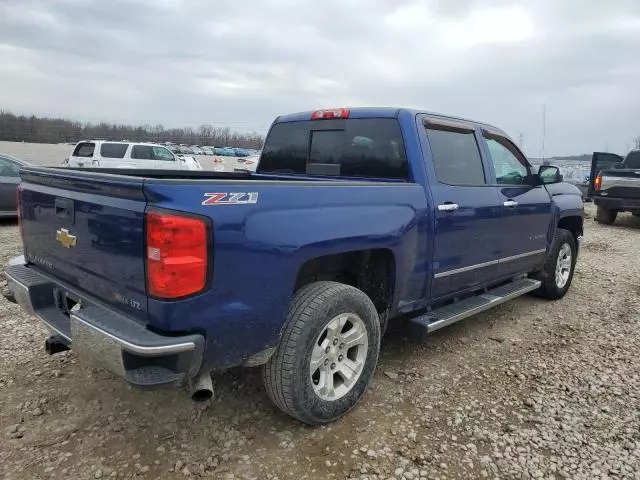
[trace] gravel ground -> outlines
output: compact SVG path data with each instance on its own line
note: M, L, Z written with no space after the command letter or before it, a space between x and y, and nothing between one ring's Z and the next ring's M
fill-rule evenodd
M267 400L257 370L236 370L215 376L217 399L207 406L194 406L184 392L174 390L151 393L132 389L108 373L79 363L71 351L49 357L43 350L44 330L15 306L0 299L0 476L7 478L157 478L312 479L316 478L401 479L551 479L640 478L640 335L637 330L640 317L640 262L638 258L640 219L622 214L614 226L602 226L592 222L593 208L588 203L585 240L571 291L562 301L548 302L529 295L440 331L422 343L411 342L403 325L393 325L383 341L380 363L371 388L358 408L332 426L314 429L299 424L276 411ZM21 251L15 224L0 224L0 264Z

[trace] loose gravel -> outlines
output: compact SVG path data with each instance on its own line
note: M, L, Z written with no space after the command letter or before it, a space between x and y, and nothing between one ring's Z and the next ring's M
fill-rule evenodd
M640 219L622 214L612 227L593 223L593 206L587 204L586 233L572 288L566 298L552 303L529 295L438 332L423 342L413 341L404 325L392 325L384 341L374 384L358 407L335 425L312 429L283 416L267 401L257 370L235 370L215 376L216 399L206 406L193 405L183 391L146 392L130 388L115 376L77 361L72 351L48 357L43 351L44 330L17 307L0 299L0 436L0 476L7 479L38 478L121 479L189 478L244 479L510 479L599 479L640 478L640 259ZM0 264L21 251L16 224L0 223Z

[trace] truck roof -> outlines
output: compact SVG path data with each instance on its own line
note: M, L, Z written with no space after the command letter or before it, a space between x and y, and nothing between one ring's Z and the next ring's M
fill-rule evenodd
M356 118L360 119L367 118L396 118L402 113L407 113L413 116L420 114L424 114L441 118L462 121L474 124L483 127L487 127L504 134L502 130L490 124L461 117L443 114L415 108L391 107L354 107L356 108L343 107L349 110L349 118ZM300 121L310 120L313 111L306 111L283 115L276 118L274 123L278 123Z

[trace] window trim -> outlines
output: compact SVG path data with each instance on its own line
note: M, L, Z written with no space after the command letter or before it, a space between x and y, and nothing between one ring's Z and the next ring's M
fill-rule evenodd
M496 133L486 128L482 128L482 136L486 146L489 163L493 171L493 176L495 180L495 186L515 186L519 187L528 186L533 186L527 183L514 184L512 183L498 183L495 166L491 154L487 140L494 140L505 148L514 155L514 156L526 170L526 174L525 179L530 177L532 174L532 167L526 157L512 141L504 135Z
M488 177L482 150L480 145L475 127L465 123L443 121L426 118L423 121L424 130L431 156L431 162L434 173L435 179L439 184L457 187L483 187L492 186ZM439 179L436 169L432 147L428 134L429 129L439 131L445 131L453 133L472 136L475 142L477 148L483 175L484 183L468 184L447 183Z

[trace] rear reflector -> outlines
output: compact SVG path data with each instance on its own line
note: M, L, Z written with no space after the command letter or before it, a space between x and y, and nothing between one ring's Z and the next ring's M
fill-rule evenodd
M322 110L314 111L311 116L311 120L328 119L335 119L348 118L350 113L349 109L340 109Z
M166 299L173 299L195 294L204 290L207 283L208 261L208 243L207 222L202 219L154 211L146 213L146 238L147 248L146 269L148 294L154 297Z

